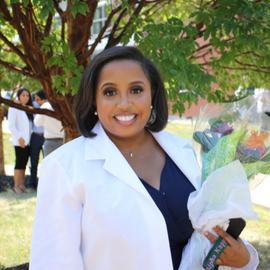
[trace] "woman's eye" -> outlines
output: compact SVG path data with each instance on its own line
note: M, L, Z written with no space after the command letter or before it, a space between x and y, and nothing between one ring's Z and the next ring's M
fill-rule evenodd
M117 92L113 89L107 89L104 91L104 95L107 96L114 96L116 93Z
M144 90L140 87L135 87L131 89L131 93L138 94L142 92Z

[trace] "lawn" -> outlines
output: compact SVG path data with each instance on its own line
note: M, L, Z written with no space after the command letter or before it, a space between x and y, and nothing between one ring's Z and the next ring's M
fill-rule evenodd
M3 133L3 137L4 151L5 165L14 165L15 159L15 152L14 148L11 143L10 141L11 135L7 133Z
M18 265L29 261L32 229L36 202L36 193L28 194L24 194L20 196L15 195L13 192L0 193L0 268ZM270 270L270 210L262 207L254 206L255 211L257 212L262 221L247 221L247 226L241 236L250 242L258 251L260 259L260 264L257 270ZM192 138L193 125L189 124L169 123L166 129L166 131L188 138ZM9 162L13 163L12 153L14 156L13 147L9 144L8 148L7 146L8 137L5 134L5 154L10 155L6 159L7 164Z
M29 261L30 250L32 230L36 200L36 193L27 194L23 194L19 196L12 192L5 192L0 194L0 262L0 267L6 267L18 265Z

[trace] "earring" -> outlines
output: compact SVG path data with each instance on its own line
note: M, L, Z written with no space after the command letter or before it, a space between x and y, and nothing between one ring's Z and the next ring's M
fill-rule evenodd
M152 105L151 107L151 114L146 126L149 127L155 122L156 118L156 113L154 108L153 107Z
M94 114L97 115L98 115L97 111L95 111Z

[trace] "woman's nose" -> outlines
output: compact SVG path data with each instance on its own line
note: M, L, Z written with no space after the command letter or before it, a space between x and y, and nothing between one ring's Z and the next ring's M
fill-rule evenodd
M119 109L125 109L130 107L131 105L131 103L128 97L129 96L123 95L125 96L121 96L119 102L117 106Z

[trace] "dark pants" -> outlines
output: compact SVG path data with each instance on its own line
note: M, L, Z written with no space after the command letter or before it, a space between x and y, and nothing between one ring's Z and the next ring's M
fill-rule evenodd
M37 187L37 170L38 166L39 158L40 151L42 151L42 147L44 142L44 137L42 136L37 135L33 133L32 134L30 144L31 148L30 149L30 155L31 165L30 172L31 170L30 183L30 187L36 189Z
M15 157L16 155L15 168L13 169L24 170L26 169L26 167L29 157L30 153L30 146L28 145L23 148L19 146L15 146Z

